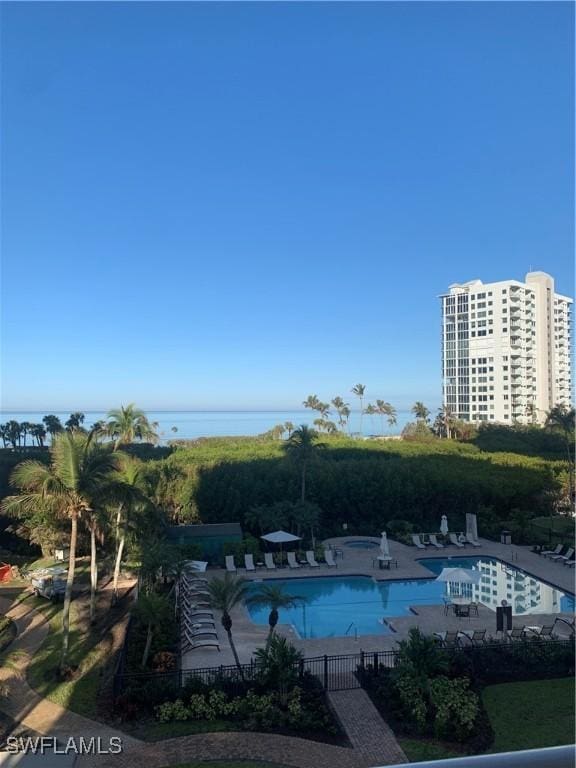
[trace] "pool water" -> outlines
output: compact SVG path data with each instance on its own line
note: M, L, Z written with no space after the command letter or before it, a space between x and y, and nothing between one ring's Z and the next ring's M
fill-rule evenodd
M366 540L358 540L354 541L345 542L345 546L349 548L364 549L373 549L379 547L379 543Z
M289 594L306 598L306 602L298 607L279 610L280 623L291 624L302 638L335 637L371 634L390 634L391 630L381 622L382 618L410 614L409 605L441 604L444 585L431 580L397 581L375 582L369 577L348 577L304 578L281 580L269 580ZM266 625L268 621L269 608L249 607L249 613L254 623ZM257 583L252 583L250 591L257 591Z
M514 614L574 612L574 598L547 584L543 583L519 570L506 566L492 558L463 557L423 559L418 561L431 571L431 579L375 581L365 576L271 579L264 581L281 587L288 594L305 598L303 603L293 608L279 610L279 623L292 625L301 638L337 637L373 634L385 635L392 632L383 619L410 615L410 606L429 605L442 605L447 585L436 581L433 575L438 575L444 567L459 567L480 569L483 578L472 598L495 610L504 598L512 605ZM252 606L247 609L253 621L258 624L268 625L269 608ZM258 582L251 582L248 594L258 591Z

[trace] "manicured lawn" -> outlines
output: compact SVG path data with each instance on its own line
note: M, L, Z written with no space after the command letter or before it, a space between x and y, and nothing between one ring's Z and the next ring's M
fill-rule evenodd
M483 693L483 700L496 736L491 752L510 751L570 744L574 742L574 731L575 709L574 703L575 683L571 677L560 679L501 684L487 687Z
M14 639L16 637L17 631L15 623L10 619L4 616L0 616L0 653L7 649L10 644Z
M412 739L399 737L398 741L410 762L440 760L454 758L462 756L463 752L457 751L454 744L444 744L443 742L427 739Z
M31 598L35 608L43 613L49 622L49 633L33 659L28 670L28 682L40 694L68 709L88 717L96 717L97 701L102 669L107 660L109 647L106 639L91 632L81 632L78 628L78 616L74 601L71 607L71 616L70 649L68 663L75 671L73 679L61 681L56 677L60 659L62 638L62 605L51 603L41 598Z

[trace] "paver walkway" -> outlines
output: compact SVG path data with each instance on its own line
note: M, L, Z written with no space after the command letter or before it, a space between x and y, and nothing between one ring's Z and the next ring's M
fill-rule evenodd
M106 741L113 736L121 738L126 746L140 744L140 741L104 724L85 717L68 710L53 702L38 695L29 685L26 679L26 671L32 658L39 648L47 635L49 627L42 613L34 610L26 600L13 605L11 600L0 595L0 613L4 613L15 621L18 633L16 638L9 647L10 663L0 668L0 681L8 685L8 696L2 703L2 710L14 720L31 730L44 735L49 735L65 741L72 736L99 737Z
M131 749L119 755L111 756L106 759L83 756L76 761L75 768L158 768L189 762L221 760L249 760L271 762L292 768L366 768L375 765L358 752L349 748L280 735L245 732L227 732L221 733L195 735L166 740Z
M367 694L363 689L355 689L327 693L329 700L347 734L354 749L366 759L367 765L390 765L408 762L407 758L396 739L394 734L390 728L384 721Z

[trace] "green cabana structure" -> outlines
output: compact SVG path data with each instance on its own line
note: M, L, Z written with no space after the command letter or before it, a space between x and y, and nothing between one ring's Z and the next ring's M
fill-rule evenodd
M185 546L191 544L198 544L202 551L202 558L212 563L223 559L223 548L225 543L229 542L238 543L242 541L242 530L239 523L224 523L220 524L205 524L170 526L167 531L169 541L178 546Z

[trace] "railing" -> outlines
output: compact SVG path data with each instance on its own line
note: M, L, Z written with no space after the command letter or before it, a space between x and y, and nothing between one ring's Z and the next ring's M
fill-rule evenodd
M399 651L394 649L375 652L361 652L353 654L326 655L302 659L297 663L295 671L300 676L310 674L316 677L327 692L360 688L362 675L377 675L386 669L394 668L397 664ZM225 681L227 685L244 686L246 681L257 680L260 667L254 662L238 667L234 665L178 670L170 672L125 673L123 665L119 662L114 681L115 698L128 688L138 691L150 685L182 688L194 680L210 685L218 681ZM573 639L551 640L540 640L535 638L525 641L505 643L497 641L476 646L469 645L445 650L451 654L463 653L477 663L478 669L486 672L490 665L489 651L506 657L507 661L521 661L538 650L542 663L560 647L574 649Z
M461 757L441 761L442 768L574 768L575 748L573 744L567 746L553 747L502 753ZM396 765L396 768L438 768L438 761L425 761L413 763Z

